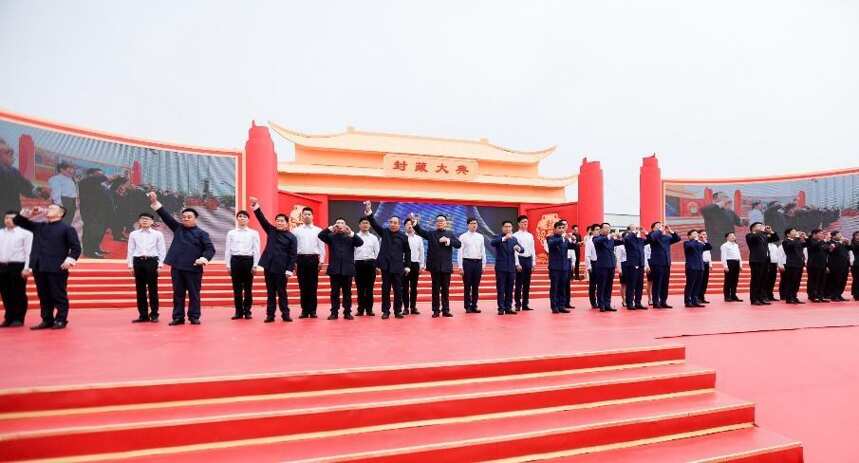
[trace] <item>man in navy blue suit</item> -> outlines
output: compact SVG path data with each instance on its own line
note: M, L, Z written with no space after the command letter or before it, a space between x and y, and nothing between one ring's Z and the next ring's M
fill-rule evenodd
M704 307L704 305L699 303L699 296L703 278L704 269L703 252L712 249L710 243L704 243L699 241L698 230L693 229L687 232L687 239L684 243L685 269L686 279L684 291L684 303L686 308L699 307Z
M276 214L274 226L267 220L260 206L258 199L250 196L249 200L254 214L266 234L266 244L259 261L258 266L264 269L264 275L267 293L267 315L264 323L271 323L275 321L275 313L279 306L283 322L292 322L289 309L286 288L288 278L294 275L297 258L297 239L289 230L288 217L282 213Z
M682 240L676 233L672 232L671 228L661 222L654 222L651 227L651 231L648 235L648 239L647 243L650 244L650 264L652 279L652 287L654 308L659 309L668 309L672 308L667 301L671 263L670 246Z
M623 238L624 247L626 254L626 261L622 263L622 272L626 280L626 290L624 296L627 309L632 310L645 310L648 308L641 304L645 269L646 267L644 247L647 239L643 236L642 227L636 225L631 227L631 230L626 233Z
M571 270L570 265L570 259L567 258L568 251L574 245L573 240L566 232L567 223L562 220L554 223L553 229L553 233L546 241L546 246L548 250L548 266L550 277L550 306L552 313L571 313L566 307L565 283Z
M382 319L389 319L391 310L391 294L393 290L393 306L395 318L400 319L405 318L401 312L403 307L402 290L403 279L410 271L409 264L411 257L409 242L407 236L400 228L400 218L396 216L391 216L388 221L388 228L383 228L375 219L370 201L364 201L364 213L374 231L379 235L381 244L376 266L380 269L382 276ZM445 316L449 317L453 315L448 312Z
M611 233L611 225L608 223L601 223L599 234L592 239L597 256L597 259L594 265L594 273L597 278L597 285L599 289L597 296L597 301L600 312L605 312L616 311L611 305L611 297L616 266L616 258L614 247L623 245L618 233Z
M497 304L498 315L514 315L517 313L513 309L513 292L515 281L515 274L519 265L518 260L518 253L522 252L522 248L512 233L513 226L512 221L504 221L502 224L502 230L501 234L494 237L490 243L496 250L496 256L495 271L497 295Z

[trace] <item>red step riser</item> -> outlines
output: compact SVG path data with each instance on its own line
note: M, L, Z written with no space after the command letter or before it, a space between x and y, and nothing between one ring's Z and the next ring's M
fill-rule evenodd
M336 411L310 414L253 418L139 428L109 430L100 432L84 432L29 438L0 442L0 454L17 459L52 458L93 453L129 451L152 448L199 444L228 440L249 439L406 422L448 418L561 406L712 388L715 384L715 374L708 373L676 378L662 378L632 383L612 384L526 393L512 393L508 395L441 401L431 404L421 403Z
M728 458L720 461L726 463L804 463L803 447L793 447L787 449L775 450L767 453L750 456L732 458Z
M67 390L17 392L0 395L0 413L134 404L294 392L300 392L440 381L602 367L654 362L681 360L685 358L685 347L677 346L656 349L604 352L571 356L446 365L434 365L410 368L386 368L313 374L279 375L259 375L249 378L219 378L190 382L142 384L120 384L110 387L89 388L85 387Z

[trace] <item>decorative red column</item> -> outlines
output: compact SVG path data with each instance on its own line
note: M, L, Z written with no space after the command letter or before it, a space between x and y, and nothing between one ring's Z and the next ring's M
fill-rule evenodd
M135 160L132 165L131 172L130 180L133 185L141 185L143 182L142 170L142 166L139 160Z
M735 190L734 195L733 205L734 211L737 215L741 217L743 216L742 205L742 192L739 190Z
M246 180L245 189L248 197L253 196L259 198L264 213L270 221L274 222L274 215L278 210L278 203L277 158L268 127L255 125L255 120L249 130L249 136L245 146L245 158ZM237 207L248 204L245 198L236 198ZM254 219L250 222L255 228L259 229L258 225Z
M18 165L18 169L22 175L28 179L33 180L35 177L35 145L31 136L27 134L19 136Z
M712 203L713 203L713 190L708 187L704 188L704 192L703 205L708 205Z
M806 203L806 195L805 191L799 191L799 192L796 199L797 201L797 207L801 207L799 208L805 207Z
M648 230L651 224L657 221L662 221L664 212L662 209L662 186L661 171L656 154L644 158L640 170L640 225Z
M582 230L592 223L601 223L604 219L604 206L603 173L599 161L587 161L587 158L583 158L578 178L578 199L577 212L578 218L577 222Z

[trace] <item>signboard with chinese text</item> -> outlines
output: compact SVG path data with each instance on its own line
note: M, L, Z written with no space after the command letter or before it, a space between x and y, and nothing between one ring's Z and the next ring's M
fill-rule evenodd
M394 178L415 178L431 180L443 180L470 181L476 179L478 172L478 161L462 159L443 158L428 156L417 156L394 154L385 154L384 159L384 167L385 175Z

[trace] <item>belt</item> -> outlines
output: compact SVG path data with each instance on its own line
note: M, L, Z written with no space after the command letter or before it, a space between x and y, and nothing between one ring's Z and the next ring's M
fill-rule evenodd
M231 258L250 259L254 258L253 257L252 255L232 255Z
M464 262L465 260L470 261L478 261L482 262L482 259L474 258L463 258Z
M314 254L310 253L312 254L298 254L298 256L308 256L319 257L319 254Z
M138 259L143 260L156 260L159 258L156 256L136 256L132 258L136 260Z

